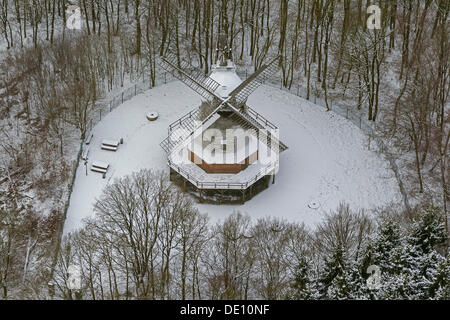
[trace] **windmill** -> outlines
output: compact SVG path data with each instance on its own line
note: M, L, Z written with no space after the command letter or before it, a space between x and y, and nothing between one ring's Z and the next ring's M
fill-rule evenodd
M185 188L188 181L199 190L201 200L203 190L220 190L222 198L224 190L240 190L245 202L245 191L250 188L250 193L254 184L264 177L273 176L278 169L278 154L288 147L277 138L278 128L268 120L247 105L247 99L269 77L278 70L280 57L276 57L262 66L243 82L236 73L236 67L232 59L232 50L227 46L226 36L220 35L218 42L217 52L218 58L216 64L212 66L212 73L207 77L202 71L170 52L161 58L161 66L201 96L203 100L201 105L168 126L168 137L160 144L168 155L168 163L172 173L178 173L183 179ZM222 161L216 157L214 161L193 151L192 147L187 147L189 161L183 165L173 160L173 156L194 140L204 147L202 135L206 127L224 131L229 127L252 130L256 133L249 138L256 143L245 142L245 156L240 156L238 145L235 138L222 140L223 148L231 159ZM258 171L246 169L257 159L263 155L262 144L271 153L276 154L277 158L266 165L258 167ZM250 148L254 154L248 154ZM220 143L216 140L216 147Z

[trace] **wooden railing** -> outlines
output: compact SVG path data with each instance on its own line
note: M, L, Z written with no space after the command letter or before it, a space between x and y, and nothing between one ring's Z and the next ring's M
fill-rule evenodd
M273 170L274 172L278 166L278 161L266 167L256 175L247 181L242 183L226 182L208 182L198 181L195 176L191 174L185 170L181 167L175 164L169 160L168 165L186 179L199 189L219 189L240 190L244 190L248 188L255 183L260 179L265 176L269 174L273 174Z
M171 131L176 128L180 126L186 119L190 119L199 112L199 109L194 109L182 117L175 121L169 125L169 130Z
M278 129L278 127L272 123L256 111L253 109L247 106L247 111L249 115L253 116L254 119L261 123L261 120L265 127L269 127L272 129Z

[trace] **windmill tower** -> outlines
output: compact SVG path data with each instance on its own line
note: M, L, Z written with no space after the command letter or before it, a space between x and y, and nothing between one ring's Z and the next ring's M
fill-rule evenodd
M203 97L203 104L169 125L167 138L161 143L161 147L166 151L172 179L174 176L182 182L185 191L188 186L199 192L199 200L216 198L220 195L220 202L226 197L233 199L238 194L243 202L256 193L269 186L271 178L273 184L279 164L279 154L288 147L278 139L278 128L256 111L247 105L247 98L273 73L278 70L279 56L260 68L246 80L242 81L236 73L236 67L232 58L232 50L227 46L226 36L219 36L217 51L217 62L212 66L210 76L205 76L203 72L171 53L161 58L161 66Z

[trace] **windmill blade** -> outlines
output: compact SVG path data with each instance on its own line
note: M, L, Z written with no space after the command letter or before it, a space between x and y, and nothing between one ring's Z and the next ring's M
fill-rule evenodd
M252 111L251 113L245 112L238 110L230 104L227 104L235 110L234 114L230 117L239 118L248 123L253 127L257 129L258 139L266 139L268 147L274 150L278 149L279 153L289 148L269 131L277 128L273 124L267 125L268 120L264 118L255 111L250 109ZM263 122L259 122L258 118L262 118ZM247 128L245 125L242 127ZM263 123L266 122L266 125Z
M230 96L234 96L237 104L240 105L246 101L249 95L255 91L269 76L275 73L278 69L279 62L280 60L280 56L278 56L267 64L264 65L254 73L246 80L242 83L230 93Z
M176 55L170 52L169 54L161 58L161 66L168 72L172 74L204 98L209 101L210 101L217 97L214 93L220 84L214 80L209 77L205 76L203 72L193 67L187 62L183 60L180 61L180 66L178 66L178 60Z

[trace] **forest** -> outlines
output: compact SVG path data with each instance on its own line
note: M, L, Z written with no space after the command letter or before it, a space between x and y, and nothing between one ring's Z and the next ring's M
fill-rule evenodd
M450 127L449 88L449 20L450 2L446 0L273 0L0 0L0 296L4 299L30 298L95 299L448 299L450 268L448 256L449 154ZM208 224L208 217L199 214L189 198L169 186L160 172L142 171L119 180L108 187L95 207L96 218L88 219L80 231L61 239L66 203L79 146L96 119L104 98L133 84L144 82L152 87L164 82L167 75L159 66L159 58L170 51L208 74L217 56L216 46L219 34L225 34L237 65L250 73L275 56L281 55L280 72L266 82L300 92L306 100L322 99L330 112L340 104L351 114L363 114L364 121L389 148L388 155L396 160L404 200L400 208L381 208L375 212L355 211L344 203L314 230L278 219L255 220L237 211L219 225ZM82 265L83 289L75 293L67 288L67 269L73 262ZM383 269L380 288L375 291L367 287L367 268L374 263ZM379 8L379 24L372 24L371 4ZM78 10L81 21L79 30L69 24Z
M83 228L65 239L62 245L55 272L55 296L64 299L209 299L426 299L449 299L450 260L445 256L447 235L439 208L429 206L416 209L411 218L403 213L388 210L377 212L376 217L363 211L354 212L344 203L333 212L312 232L300 224L273 218L254 220L236 211L221 223L211 226L206 215L200 214L189 198L179 191L173 189L163 173L144 170L119 180L106 188L102 197L95 205L96 217L87 220ZM72 264L79 265L83 288L75 292L66 286L70 273L67 268ZM377 265L382 271L375 290L367 280L370 275L367 270L370 265Z

